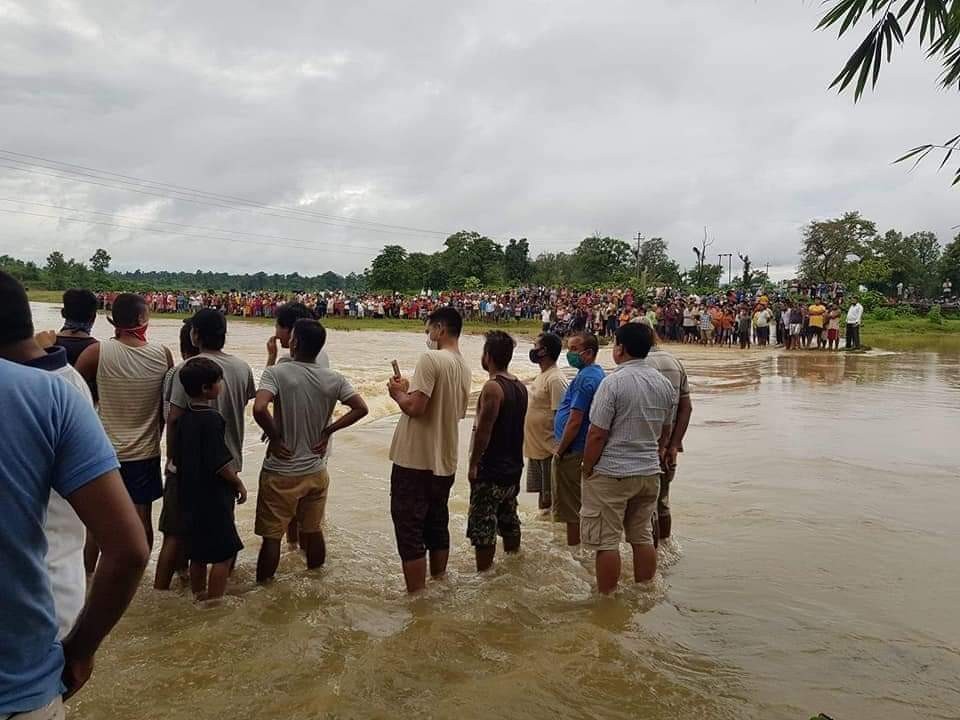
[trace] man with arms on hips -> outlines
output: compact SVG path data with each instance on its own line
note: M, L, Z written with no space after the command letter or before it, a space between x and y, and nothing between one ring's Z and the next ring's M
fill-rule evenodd
M289 349L291 336L294 324L301 319L315 319L315 313L302 302L295 302L282 305L277 309L275 317L275 332L267 341L267 355L266 368L272 367L277 364L289 361L291 357L278 357L278 345L285 349ZM296 518L293 518L287 530L287 540L290 545L295 546L299 545L299 531ZM329 369L330 363L326 350L321 350L316 359L315 363L318 367ZM318 301L317 307L325 309L325 304L322 298Z
M543 333L535 342L529 356L531 362L538 365L541 371L529 388L528 408L524 425L524 454L527 459L527 492L538 492L538 506L541 511L549 511L552 505L552 462L556 442L554 436L555 417L567 387L566 379L557 364L562 348L562 342L559 336L551 333Z
M653 330L645 324L631 324L616 331L613 355L618 368L600 384L590 411L590 429L583 457L582 535L585 548L594 551L598 591L610 595L617 587L621 571L620 542L624 534L633 551L634 578L637 583L651 580L656 573L657 554L652 531L652 520L657 504L661 463L659 450L666 442L676 405L676 394L668 379L644 362L653 344Z
M553 466L553 516L555 521L566 524L567 545L572 547L580 545L581 464L589 423L589 414L594 395L604 377L604 370L596 364L599 346L596 336L588 333L579 333L570 337L568 343L567 362L579 372L567 389L556 415L554 432L557 443Z
M388 384L388 391L402 413L394 434L390 452L393 465L391 475L391 514L408 593L417 592L425 587L428 551L431 577L445 575L449 553L449 520L448 501L457 466L459 421L465 418L471 385L471 372L459 349L459 338L462 331L462 317L453 307L440 307L427 318L427 352L421 355L411 379L393 377Z
M352 425L368 414L367 406L345 377L316 363L326 341L326 330L318 321L304 318L295 322L290 342L291 360L265 369L254 405L254 417L270 441L260 478L257 505L255 531L262 539L257 568L257 582L265 582L274 576L279 562L281 538L294 519L298 522L301 543L306 552L307 566L312 569L324 565L326 550L322 529L329 484L325 459L332 434ZM349 408L349 412L331 425L330 420L338 402Z

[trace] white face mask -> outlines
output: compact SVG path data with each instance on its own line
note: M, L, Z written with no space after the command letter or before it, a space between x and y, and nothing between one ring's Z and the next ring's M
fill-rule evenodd
M426 346L428 350L437 350L439 349L437 341L431 339L428 334L426 338Z

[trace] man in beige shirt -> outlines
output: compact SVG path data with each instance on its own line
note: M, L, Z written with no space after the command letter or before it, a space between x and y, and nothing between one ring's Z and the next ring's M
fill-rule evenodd
M458 424L465 417L471 385L471 372L458 347L463 322L459 312L450 307L442 307L431 314L427 321L427 352L420 357L412 378L393 377L388 384L388 391L403 413L394 434L389 456L393 464L391 476L391 513L408 592L412 593L424 589L426 580L426 555L429 550L431 576L438 577L445 574L449 552L449 522L448 501L457 466Z
M524 456L528 459L527 472L527 492L539 493L538 506L542 511L550 510L552 503L552 460L556 445L554 434L555 416L567 387L567 382L562 372L556 365L562 349L562 341L556 334L545 333L538 337L530 354L530 361L540 366L541 372L530 386L528 408L524 426Z

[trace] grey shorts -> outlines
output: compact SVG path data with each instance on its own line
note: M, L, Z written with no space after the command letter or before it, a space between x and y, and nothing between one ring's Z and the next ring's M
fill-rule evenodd
M552 480L552 469L553 459L552 456L544 459L538 459L528 458L527 467L526 492L531 493L538 493L545 490L549 493Z

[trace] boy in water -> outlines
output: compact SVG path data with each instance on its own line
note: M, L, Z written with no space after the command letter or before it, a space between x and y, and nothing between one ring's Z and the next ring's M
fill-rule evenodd
M243 548L234 521L234 502L244 503L248 494L233 465L233 457L225 442L225 421L218 411L206 404L217 399L222 389L223 369L209 358L197 357L184 364L179 373L180 381L190 400L187 409L176 425L176 464L189 534L188 556L190 561L191 588L198 600L223 597L234 557Z

